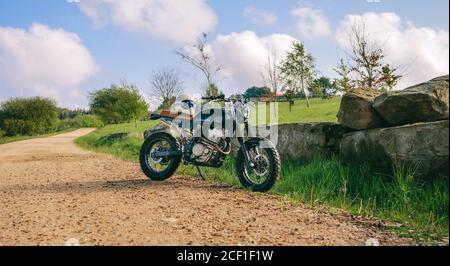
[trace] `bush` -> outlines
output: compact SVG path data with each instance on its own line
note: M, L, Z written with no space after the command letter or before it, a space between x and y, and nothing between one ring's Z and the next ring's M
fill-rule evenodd
M104 125L103 123L97 116L93 115L79 115L74 118L70 118L64 119L59 121L58 124L57 130L60 131L69 129L74 128L82 128L97 127L95 128L101 127Z
M6 134L6 132L4 130L0 129L0 138L4 137Z
M124 82L119 85L113 85L109 88L100 90L90 93L89 100L90 98L90 109L106 124L115 124L134 121L144 118L147 114L148 110L148 106L146 102L135 86Z
M0 126L4 131L6 136L27 135L31 136L49 133L55 130L58 122L58 110L55 102L50 99L38 97L31 98L16 98L3 102L0 108Z

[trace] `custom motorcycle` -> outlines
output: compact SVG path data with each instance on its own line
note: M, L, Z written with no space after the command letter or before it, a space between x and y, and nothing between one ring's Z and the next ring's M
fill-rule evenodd
M145 139L140 152L140 164L143 171L151 180L160 181L170 178L182 162L187 165L196 166L200 176L204 179L199 167L221 167L226 156L232 152L232 138L237 138L238 151L236 157L236 173L243 187L259 192L263 192L269 190L280 176L281 163L279 154L276 148L269 139L248 136L250 109L247 105L248 101L242 97L234 98L226 98L222 95L217 97L203 97L202 100L208 102L197 105L190 99L181 100L182 109L189 112L177 112L165 111L151 114L150 120L161 120L158 125L146 132Z

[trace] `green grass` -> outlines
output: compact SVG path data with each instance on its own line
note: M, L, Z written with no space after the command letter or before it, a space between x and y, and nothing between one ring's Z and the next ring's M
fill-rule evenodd
M13 142L31 139L48 137L65 133L70 132L76 130L75 128L70 128L68 129L67 129L59 131L41 135L33 136L22 136L4 137L0 137L0 144L4 144Z
M336 122L337 120L336 115L339 109L341 98L336 96L335 98L322 100L317 98L310 99L310 107L308 108L305 100L296 100L292 108L291 112L289 112L289 104L286 102L280 102L278 106L278 112L279 116L278 120L280 124L288 123L305 122Z
M108 125L98 129L95 131L87 135L77 139L76 142L79 146L96 151L111 154L123 159L134 161L138 161L140 147L143 142L143 137L127 137L114 141L102 138L103 137L115 133L122 133L122 132L142 134L145 130L150 128L157 124L157 121L139 121L136 128L134 123L129 123L114 125Z
M448 219L449 207L448 180L438 180L431 182L426 182L414 177L414 169L399 167L395 167L393 175L376 174L368 165L343 165L335 158L327 159L318 157L307 163L284 162L282 172L283 179L275 185L273 193L286 195L292 199L307 203L311 205L325 205L349 211L353 214L369 217L375 217L402 224L403 226L394 228L404 235L424 241L432 239L440 239L448 234Z
M316 98L310 99L310 107L307 107L305 99L297 99L292 107L291 111L289 111L289 106L288 102L277 102L278 109L278 113L271 118L270 113L272 111L273 105L268 106L264 103L260 103L256 105L256 111L253 112L252 123L258 122L258 124L264 123L279 124L291 123L308 122L337 122L337 118L336 115L340 107L341 97L335 97L331 99L324 99L324 100ZM262 108L264 108L266 115L263 119L257 117ZM274 118L275 120L270 120Z
M284 161L282 165L282 178L270 192L290 199L294 202L300 202L315 206L327 207L331 210L344 210L356 215L378 218L387 221L402 224L389 228L403 236L413 237L421 242L441 239L449 233L448 217L449 207L448 180L438 180L427 183L415 178L413 169L396 168L392 176L376 174L366 165L343 165L335 158L319 158L306 162ZM96 151L112 154L121 158L137 162L140 148L143 141L143 137L126 137L116 141L106 141L101 138L112 133L125 132L133 132L140 133L156 124L156 121L139 122L137 129L134 124L108 125L76 141L82 147ZM227 157L223 167L218 169L208 168L203 168L204 174L210 179L240 187L235 171L233 158ZM197 175L196 170L190 166L180 166L178 173L186 175ZM327 117L325 110L322 116L316 118L321 121L326 121ZM290 117L281 111L280 117ZM334 103L330 101L331 109L335 110ZM327 109L323 105L320 109Z

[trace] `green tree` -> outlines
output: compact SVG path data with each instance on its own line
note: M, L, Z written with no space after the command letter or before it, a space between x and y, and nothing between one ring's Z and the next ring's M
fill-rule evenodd
M334 70L338 75L338 76L339 77L334 80L335 88L340 92L345 93L349 93L353 88L352 83L349 76L350 72L343 59L341 59L339 64L338 65Z
M306 88L309 87L315 76L315 67L313 58L306 50L303 43L293 42L292 46L291 51L287 53L285 60L282 62L280 67L281 71L281 75L285 85L287 87L295 94L300 90L305 94L306 98L307 105L309 108L309 101L307 95Z
M382 67L382 75L381 80L382 84L381 89L383 91L390 91L396 86L398 82L402 77L401 75L397 75L397 70L396 68L392 68L389 64L387 64Z
M33 97L31 98L17 98L11 99L2 103L0 109L0 127L4 132L4 134L8 136L23 135L40 135L55 131L58 120L58 109L55 102L50 99L39 97Z
M285 85L284 94L284 95L286 99L289 104L289 112L291 112L292 111L292 107L295 103L294 99L298 93L297 94L297 89L294 84L292 80L287 80Z
M272 94L271 90L267 87L254 87L256 86L249 88L245 91L244 96L248 98L254 98L267 97L271 97L272 95Z
M145 117L148 111L148 105L141 94L139 92L136 86L123 81L119 85L114 84L109 88L102 89L94 92L91 92L89 96L91 110L106 124L115 124L134 121L137 127L137 120Z
M327 77L323 76L319 78L314 80L311 85L310 89L314 96L319 97L323 99L328 99L332 97L332 96L336 94L336 90L334 82L330 82L332 81Z
M207 97L215 97L220 95L223 94L221 90L220 90L216 84L212 83L210 83L207 88L204 95Z

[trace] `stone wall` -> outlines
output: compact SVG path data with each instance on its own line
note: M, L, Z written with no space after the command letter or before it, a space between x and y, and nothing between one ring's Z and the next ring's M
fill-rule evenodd
M310 159L316 154L326 155L334 154L345 163L370 163L378 172L392 171L394 165L405 167L414 167L418 175L434 178L449 177L449 76L447 75L402 90L383 93L367 90L356 90L344 96L341 105L338 115L339 124L331 123L311 123L280 125L278 135L278 148L282 158Z
M404 167L415 167L416 174L432 178L445 177L449 177L449 120L426 123L419 123L396 127L382 128L349 133L344 135L340 147L339 157L343 162L360 163L370 163L381 171L391 170L393 165L399 164Z
M284 124L278 126L278 140L277 147L280 153L282 159L292 158L294 159L307 160L312 159L315 155L319 154L323 156L327 156L338 153L341 140L344 134L349 131L336 123L296 123L294 124Z
M310 160L316 155L327 156L340 153L339 152L340 141L344 134L349 132L349 130L336 123L294 123L290 124L284 124L278 125L278 137L276 145L282 159L283 160L287 159ZM236 139L234 139L232 144L233 150L233 154L237 153L236 148L239 147Z
M279 125L277 147L283 160L289 159L310 160L316 155L327 156L334 155L345 163L361 164L366 163L370 164L378 171L386 173L392 171L394 165L400 165L404 167L414 167L418 175L434 178L449 176L449 120L435 122L419 123L401 126L357 131L351 130L336 123L300 123Z

